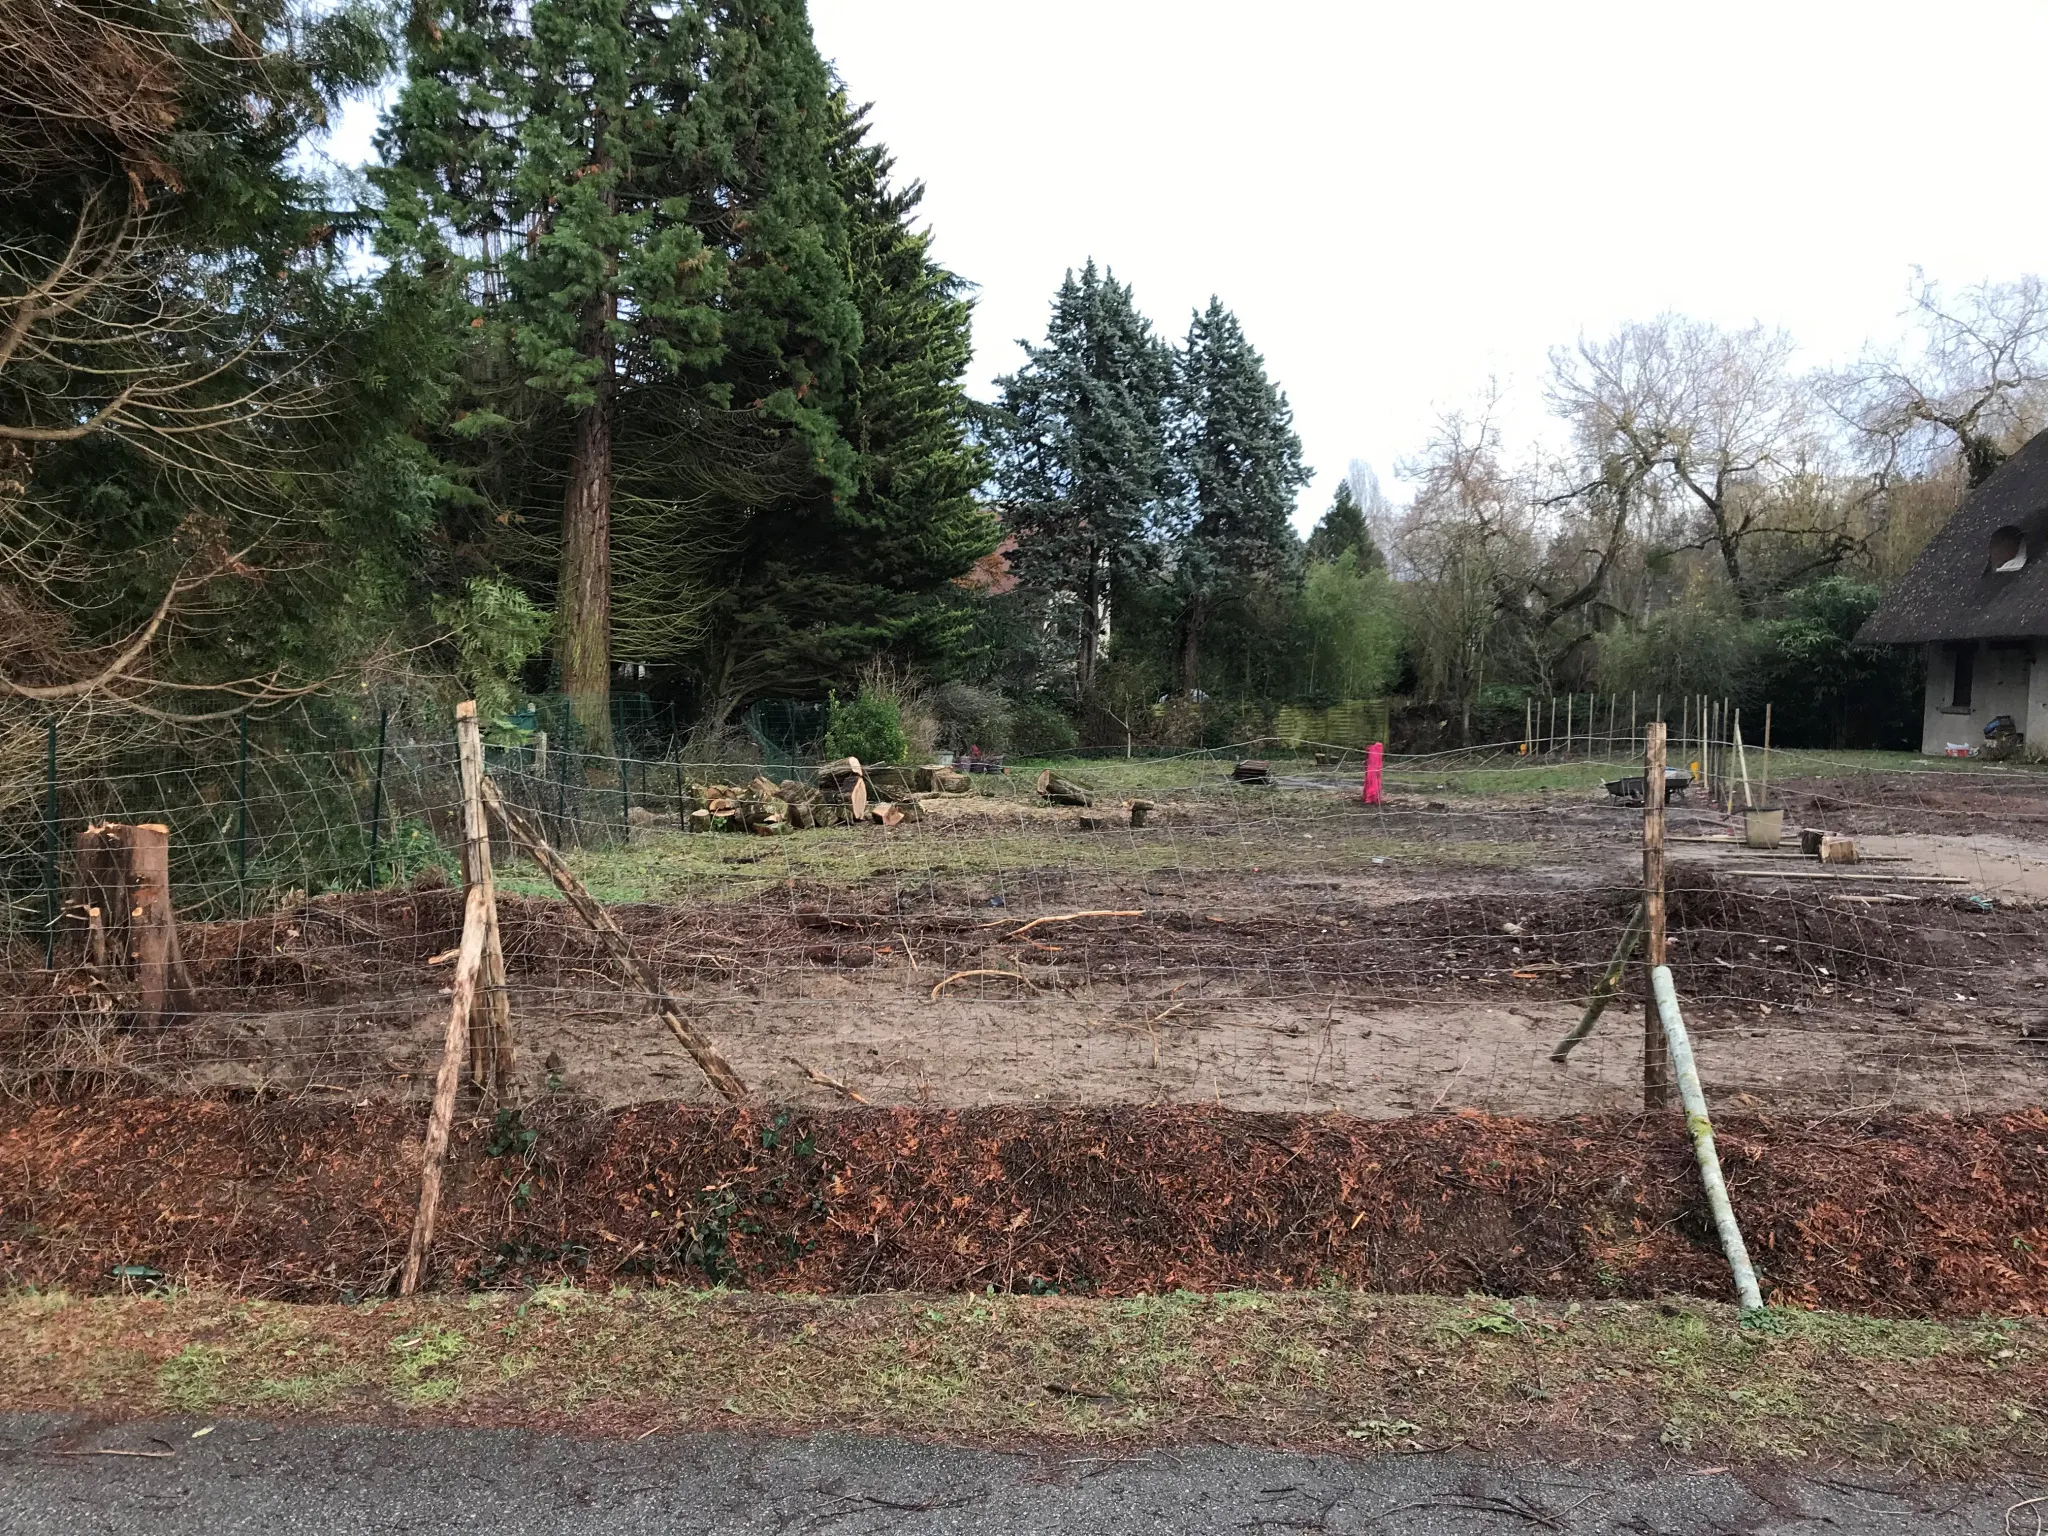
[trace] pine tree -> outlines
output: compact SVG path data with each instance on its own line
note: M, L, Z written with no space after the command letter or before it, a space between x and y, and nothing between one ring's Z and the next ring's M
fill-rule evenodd
M1307 555L1311 561L1328 563L1337 560L1345 550L1356 550L1359 570L1384 569L1385 561L1366 524L1363 511L1347 478L1339 483L1332 505L1312 532L1307 542Z
M385 228L392 253L444 272L458 284L474 338L462 434L473 439L551 405L567 422L553 638L560 680L589 739L608 738L611 659L611 540L615 426L621 390L713 362L724 339L720 302L732 240L706 240L697 222L717 200L705 170L731 157L725 103L704 101L714 48L699 10L638 0L534 0L522 10L485 0L432 0L412 12L408 79L385 128Z
M335 238L350 214L297 157L340 93L374 83L390 53L368 8L341 5L309 18L283 0L254 0L227 13L197 0L21 0L7 12L7 64L0 72L0 536L0 710L22 699L5 681L51 686L147 630L148 642L123 671L69 697L91 706L91 726L132 747L145 719L221 723L290 686L337 675L402 631L430 502L403 432L420 380L396 333L411 317L378 313Z
M1136 309L1130 289L1089 261L1078 278L1070 269L1056 295L1044 345L1025 344L1027 364L1001 381L1001 414L995 435L997 481L1008 527L1019 543L1012 563L1021 583L1052 604L1073 660L1075 681L1082 695L1092 686L1113 594L1151 571L1168 474L1164 435L1167 401L1173 380L1172 354Z
M811 481L792 493L759 499L742 520L716 574L717 593L698 670L703 717L714 726L744 699L775 689L807 693L850 674L880 646L917 643L932 609L925 598L992 548L998 535L973 500L985 469L967 435L968 404L961 381L971 358L970 307L962 281L931 259L930 236L912 227L923 188L891 186L889 152L869 139L864 115L830 87L807 34L783 26L770 34L789 54L778 67L784 79L801 85L803 142L784 134L785 162L772 187L784 228L830 233L826 256L798 283L784 258L772 314L786 328L765 341L797 361L820 357L832 363L762 410L787 412L788 429L813 453Z
M1178 359L1173 449L1181 498L1181 523L1172 544L1173 584L1180 602L1179 667L1182 689L1198 688L1202 635L1217 606L1254 586L1290 575L1300 547L1290 524L1297 492L1308 479L1287 401L1267 378L1262 359L1248 342L1236 317L1212 297L1207 309L1195 316Z

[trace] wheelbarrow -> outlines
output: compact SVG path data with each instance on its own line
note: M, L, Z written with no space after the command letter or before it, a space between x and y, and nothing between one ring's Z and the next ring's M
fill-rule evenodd
M1645 777L1640 775L1604 782L1608 795L1628 805L1641 805L1645 803ZM1692 787L1692 776L1684 770L1668 767L1665 771L1665 803L1681 796Z

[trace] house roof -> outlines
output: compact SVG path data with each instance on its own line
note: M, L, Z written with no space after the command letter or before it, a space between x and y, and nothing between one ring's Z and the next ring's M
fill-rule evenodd
M1966 498L1864 625L1858 639L1873 643L1913 643L2048 636L2048 431L2034 437ZM2022 568L2011 571L1994 569L1993 545L2002 530L2016 530L2025 558ZM2000 555L2011 552L2009 535Z

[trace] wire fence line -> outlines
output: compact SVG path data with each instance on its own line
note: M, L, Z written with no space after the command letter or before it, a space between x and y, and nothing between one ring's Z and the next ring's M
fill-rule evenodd
M905 824L691 833L690 812L720 792L763 795L759 763L702 763L544 748L531 738L486 748L486 768L510 802L529 815L762 1097L814 1103L1196 1102L1281 1111L1572 1113L1637 1107L1645 986L1633 967L1598 1030L1562 1065L1547 1059L1610 964L1641 898L1640 741L1626 731L1385 760L1385 802L1362 803L1360 753L1339 748L1287 758L1274 740L1225 751L1064 761L1094 803L1057 806L1037 793L1035 764L969 776L966 794L927 794ZM61 778L54 820L11 832L5 970L0 975L0 1080L17 1096L105 1091L418 1097L430 1086L461 918L460 791L452 738L310 752L236 747L199 764ZM1760 797L1762 762L1710 728L1695 750L1671 754L1689 780L1670 807L1670 960L1716 1101L1832 1113L1927 1104L1977 1109L2038 1101L2048 1083L2036 906L2048 889L2048 779L2025 767L1774 753L1770 783L1787 821L1781 842L1750 848L1741 801ZM704 1085L540 872L500 838L493 845L522 1096L577 1093L604 1103L704 1096ZM96 820L164 823L189 996L169 1028L135 1029L120 986L93 972L70 890L77 834ZM1803 830L1835 832L1861 845L1855 865L1823 865L1801 849ZM1233 767L1264 756L1266 782L1235 782Z

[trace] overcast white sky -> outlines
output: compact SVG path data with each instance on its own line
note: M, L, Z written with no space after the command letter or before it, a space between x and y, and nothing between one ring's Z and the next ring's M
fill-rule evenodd
M1316 482L1302 498L1300 525L1313 523L1352 457L1390 470L1420 446L1438 409L1468 401L1493 374L1523 403L1513 425L1536 431L1548 347L1671 308L1736 326L1758 320L1790 327L1815 362L1833 361L1895 327L1914 263L1952 285L2048 269L2048 118L2038 85L2048 53L2048 5L2041 0L1716 0L1711 4L1322 0L810 0L815 33L909 176L924 179L940 257L979 286L974 390L1018 363L1017 337L1039 337L1061 272L1093 255L1134 285L1140 305L1173 338L1213 291L1235 310L1292 402Z

